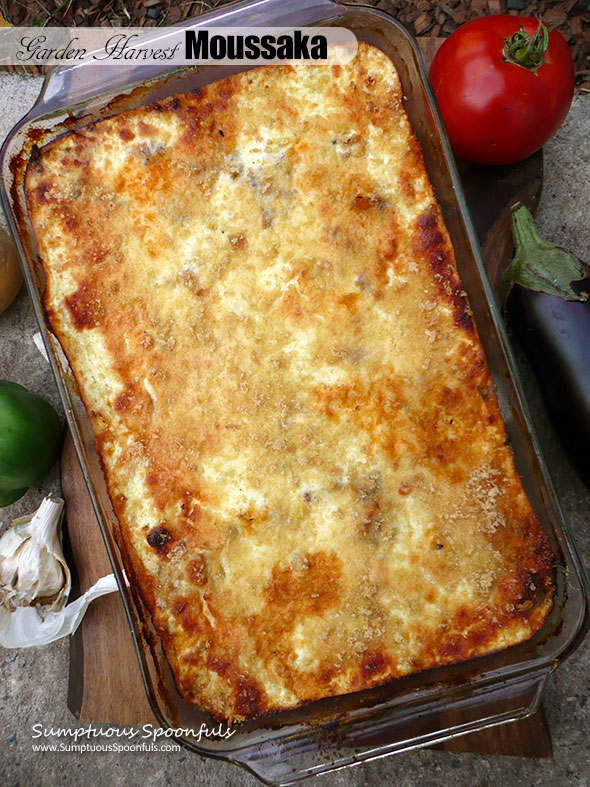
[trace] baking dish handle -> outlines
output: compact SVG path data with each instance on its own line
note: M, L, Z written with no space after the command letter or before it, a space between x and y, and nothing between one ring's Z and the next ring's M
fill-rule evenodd
M132 62L105 63L86 60L78 64L56 67L47 76L37 102L28 115L27 121L62 110L68 106L83 104L107 90L128 89L130 84L144 82L165 72L159 63L139 65ZM250 0L242 0L211 11L205 17L196 17L169 28L148 28L142 44L146 46L157 41L158 46L165 46L166 35L175 35L180 30L189 30L201 27L304 27L346 13L346 7L333 0L307 0L303 5L297 0L259 0L253 4ZM170 74L179 66L170 66Z
M446 740L524 718L538 709L546 680L552 669L545 666L535 671L530 671L500 684L496 681L474 692L471 688L462 700L452 701L447 707L439 695L435 701L420 708L412 704L404 708L394 707L381 712L367 711L366 715L314 729L307 729L281 740L270 740L241 750L231 755L229 759L251 771L260 779L269 785L287 785L305 778L413 749L439 743Z

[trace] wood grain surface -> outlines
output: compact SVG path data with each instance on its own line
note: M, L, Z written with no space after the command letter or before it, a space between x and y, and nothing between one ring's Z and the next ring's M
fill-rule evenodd
M68 708L82 721L128 725L157 724L147 700L122 601L117 593L93 601L77 633L71 639ZM479 236L490 278L497 293L501 273L512 255L509 221L510 206L519 199L535 212L542 187L542 151L520 164L507 167L491 168L458 162L468 204ZM66 501L66 520L73 561L81 593L100 577L112 571L71 439L68 435L63 448L61 467L63 495ZM551 757L551 737L541 710L524 720L453 739L436 747L455 752L467 751L491 755L500 754L534 757ZM428 64L442 39L423 38L419 41Z

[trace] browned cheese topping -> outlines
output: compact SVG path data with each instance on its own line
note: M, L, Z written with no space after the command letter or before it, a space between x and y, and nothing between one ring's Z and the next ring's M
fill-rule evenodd
M206 87L66 133L41 149L26 171L27 201L47 279L46 312L72 366L94 428L133 580L151 610L182 695L220 718L234 721L336 694L351 692L420 670L480 655L527 639L541 626L553 603L553 555L516 473L487 365L455 266L452 247L402 104L399 76L384 53L363 43L350 66L271 66L232 76Z

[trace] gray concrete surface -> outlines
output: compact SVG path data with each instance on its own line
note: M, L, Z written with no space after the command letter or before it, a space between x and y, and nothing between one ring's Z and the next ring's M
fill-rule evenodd
M112 753L34 753L31 746L33 726L76 728L80 726L67 709L68 643L64 640L39 650L0 651L0 785L109 785L237 785L256 785L255 779L233 765L207 760L188 752ZM544 701L554 741L554 759L542 760L451 754L425 750L396 756L318 779L326 787L389 783L404 787L408 785L590 785L590 639L550 678ZM588 259L590 255L590 96L578 96L562 129L546 147L544 192L539 212L539 225L544 235ZM0 317L0 377L15 380L42 394L60 407L51 371L31 342L36 326L28 294L23 290L7 313ZM565 512L575 533L586 565L590 565L589 492L572 470L555 437L525 364L528 396ZM5 135L33 101L40 87L40 80L3 74L0 78L0 139ZM21 512L33 510L46 492L60 489L56 468L48 478L14 506L0 511L0 522L4 525Z

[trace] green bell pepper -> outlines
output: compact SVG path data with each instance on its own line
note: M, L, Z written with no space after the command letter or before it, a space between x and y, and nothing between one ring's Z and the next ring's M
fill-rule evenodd
M45 476L57 457L61 439L61 427L58 415L49 402L42 397L28 391L22 386L12 382L0 380L0 507L7 506L24 495L30 485L38 482Z

